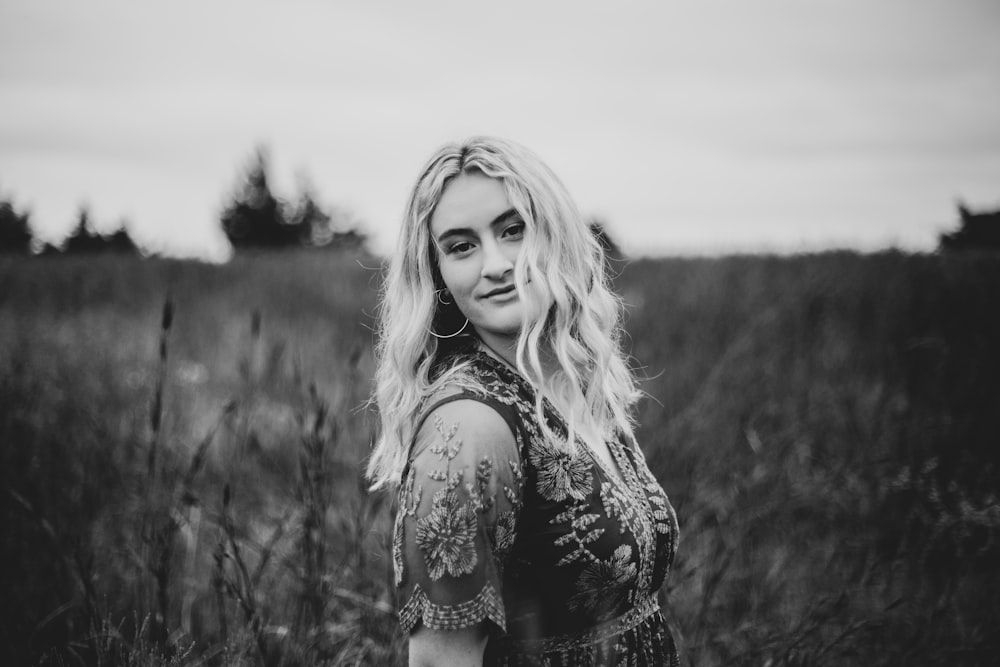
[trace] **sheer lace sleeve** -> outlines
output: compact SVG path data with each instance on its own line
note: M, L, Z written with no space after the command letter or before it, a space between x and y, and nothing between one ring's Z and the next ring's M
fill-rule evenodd
M487 619L506 632L502 588L503 566L515 537L521 494L522 478L516 436L516 422L502 404L488 405L478 398L454 396L428 413L419 429L400 488L393 543L393 551L400 619L403 630L409 634L420 624L433 629L456 629L470 627Z

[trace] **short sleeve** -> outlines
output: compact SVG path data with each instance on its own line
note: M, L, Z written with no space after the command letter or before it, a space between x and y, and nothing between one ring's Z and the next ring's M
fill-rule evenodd
M416 436L400 489L393 540L393 555L401 626L407 634L421 625L440 630L467 628L487 619L505 633L506 621L502 592L504 564L514 542L521 499L522 477L514 422L499 412L505 407L462 396L433 408L425 417Z

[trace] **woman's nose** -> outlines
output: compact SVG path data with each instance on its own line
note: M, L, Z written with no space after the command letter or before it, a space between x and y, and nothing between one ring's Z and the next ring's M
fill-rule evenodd
M482 276L488 278L496 280L500 279L509 272L513 270L513 263L497 242L488 242L483 244L483 259Z

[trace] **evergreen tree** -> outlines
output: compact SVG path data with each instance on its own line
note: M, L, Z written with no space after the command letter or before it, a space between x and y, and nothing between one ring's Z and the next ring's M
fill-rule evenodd
M221 216L223 230L234 247L282 247L300 243L300 228L294 224L289 224L285 216L284 205L270 190L268 156L264 148L258 148L252 161L230 204L225 208Z
M362 250L366 240L366 236L357 230L355 218L341 207L328 208L320 202L315 190L305 176L300 176L297 196L290 205L275 196L269 185L270 176L268 154L264 148L257 148L230 202L225 207L220 217L223 231L235 248L280 248L292 246L339 249Z
M66 239L61 249L64 253L92 253L109 251L126 252L132 252L138 250L125 228L124 221L118 230L110 234L103 234L97 231L92 221L91 215L87 205L80 206L76 227Z
M100 236L93 228L89 208L83 204L79 210L76 227L66 239L62 247L62 251L68 253L86 253L100 251L103 245Z
M16 211L12 202L5 199L0 202L0 253L27 253L31 247L32 235L29 223L29 214L25 212L20 213Z
M133 241L126 229L126 224L123 220L119 229L112 234L108 236L103 237L106 243L106 249L117 252L127 252L138 251L138 248Z
M958 229L950 233L944 233L940 235L939 249L946 251L975 249L982 250L1000 250L1000 210L974 212L967 208L963 203L959 202L957 206L960 220Z

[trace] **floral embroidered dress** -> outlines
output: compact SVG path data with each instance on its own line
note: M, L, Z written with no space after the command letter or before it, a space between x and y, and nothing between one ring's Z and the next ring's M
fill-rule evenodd
M407 634L421 625L436 629L459 629L486 621L490 631L484 662L489 665L678 665L677 653L656 599L674 558L678 537L677 519L667 497L636 450L618 441L607 443L622 476L613 473L584 447L576 458L561 454L546 440L536 418L533 391L520 375L484 352L468 350L450 360L468 362L466 372L483 391L462 389L426 406L401 484L392 546L401 626ZM547 423L555 433L565 434L565 425L548 405Z

